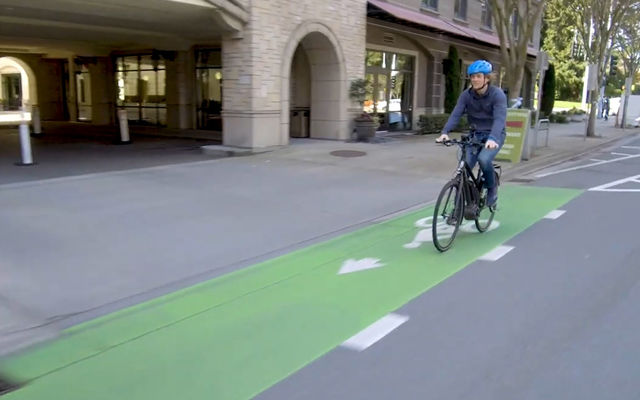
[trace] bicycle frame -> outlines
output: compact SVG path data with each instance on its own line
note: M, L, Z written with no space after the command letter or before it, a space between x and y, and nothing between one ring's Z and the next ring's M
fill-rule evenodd
M473 219L479 207L480 209L484 205L479 204L482 187L482 182L480 178L482 173L479 169L477 176L474 175L472 170L466 161L467 155L465 145L462 149L463 154L456 170L456 178L460 178L460 183L459 192L462 196L462 204L465 210L464 214L466 219ZM468 206L474 206L472 210L467 210Z

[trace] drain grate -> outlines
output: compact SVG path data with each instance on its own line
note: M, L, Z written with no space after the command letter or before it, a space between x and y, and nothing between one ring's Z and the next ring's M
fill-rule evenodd
M332 151L330 154L334 156L341 157L348 157L346 158L354 157L358 157L366 155L367 153L362 151L348 150L338 150L336 151Z
M10 382L1 376L0 377L0 396L2 396L17 389L21 386L15 383L11 382Z

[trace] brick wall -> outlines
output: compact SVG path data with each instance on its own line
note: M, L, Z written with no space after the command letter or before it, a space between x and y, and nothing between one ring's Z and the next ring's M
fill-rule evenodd
M294 2L287 0L272 0L270 1L253 1L248 8L250 20L240 39L227 38L223 43L223 59L225 82L224 102L226 110L234 110L275 111L280 110L282 63L291 61L282 58L294 32L302 26L314 22L323 24L338 38L344 60L348 80L363 76L366 26L366 0L345 0L326 2L320 2L312 0L301 0Z

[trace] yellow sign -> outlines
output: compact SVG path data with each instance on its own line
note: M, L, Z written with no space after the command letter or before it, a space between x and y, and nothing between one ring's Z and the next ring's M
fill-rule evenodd
M529 109L507 109L506 130L506 138L503 146L497 155L495 159L517 163L521 161L522 154L526 136L529 130L531 114Z

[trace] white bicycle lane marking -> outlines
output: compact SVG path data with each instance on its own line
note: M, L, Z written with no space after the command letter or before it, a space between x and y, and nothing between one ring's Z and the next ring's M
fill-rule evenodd
M590 188L588 191L611 192L640 192L640 175L636 175L611 182L601 185ZM632 183L636 184L637 188L615 188L615 186L619 186L628 183Z
M420 219L415 222L415 226L422 229L418 231L412 242L403 245L404 248L410 249L419 248L424 242L433 242L432 229L433 216ZM443 238L450 236L453 232L454 227L448 224L443 220L438 221L438 230L443 233ZM477 233L474 221L468 221L460 224L460 232L473 233ZM494 220L488 230L489 231L493 230L499 227L500 223L496 220Z
M535 175L536 178L540 178L549 176L561 173L568 172L591 167L610 163L617 162L640 157L640 154L632 154L612 152L610 154L619 156L620 157L608 160L597 160L592 159L594 162L587 164L563 169L544 173ZM627 148L631 148L631 146L621 146Z

